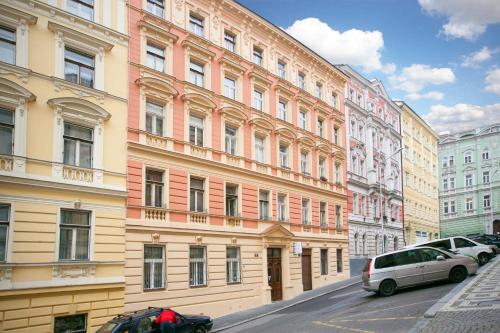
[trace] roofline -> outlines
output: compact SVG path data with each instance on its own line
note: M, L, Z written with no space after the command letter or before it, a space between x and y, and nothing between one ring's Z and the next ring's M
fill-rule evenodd
M439 142L439 134L436 133L429 124L414 111L412 107L411 107L404 101L400 101L394 100L393 102L397 104L400 103L402 103L404 107L405 106L415 115L416 115L423 125L427 127L434 136L436 138L437 138Z
M445 145L462 141L476 137L496 134L498 133L477 133L476 130L479 130L479 132L488 128L490 128L496 126L500 126L500 122L496 122L491 124L479 127L476 127L469 130L457 132L450 134L444 134L439 136L439 145ZM474 134L470 137L464 138L461 138L462 135L469 134L467 133ZM453 139L453 141L449 142L441 142L446 139L449 138Z

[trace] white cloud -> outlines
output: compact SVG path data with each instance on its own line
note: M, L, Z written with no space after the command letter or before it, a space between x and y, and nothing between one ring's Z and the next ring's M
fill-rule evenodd
M492 58L492 54L496 52L491 50L486 46L480 50L476 52L474 52L464 57L464 62L460 65L463 67L478 68L480 63L484 62Z
M384 46L383 34L379 31L364 31L356 29L352 29L342 32L334 30L327 24L316 18L306 18L295 22L284 30L297 39L332 63L337 64L348 64L362 67L367 72L378 70L388 73L393 73L397 67L393 64L381 64L381 52Z
M490 105L482 106L461 103L453 106L437 105L431 106L431 112L423 116L424 120L429 123L432 128L438 133L444 131L457 132L471 129L491 124L496 119L498 119L498 114L500 114L500 103Z
M500 95L500 69L493 69L489 71L488 70L485 80L486 85L485 87L485 91L493 93Z
M444 98L444 94L442 92L434 91L429 91L431 92L421 94L419 93L411 93L406 95L407 98L411 100L431 99L437 100L441 100Z
M419 0L419 3L424 10L430 14L442 15L448 17L448 22L442 28L441 33L450 38L463 38L469 40L473 40L485 32L488 25L495 24L500 22L500 1L496 0Z
M454 82L455 78L453 71L449 68L431 68L430 66L422 64L412 64L411 66L403 68L400 73L389 77L389 80L392 86L408 93L417 93L429 85L440 85Z

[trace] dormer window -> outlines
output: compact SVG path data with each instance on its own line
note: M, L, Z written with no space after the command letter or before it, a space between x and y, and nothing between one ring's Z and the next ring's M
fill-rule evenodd
M11 64L16 64L16 30L0 26L0 61L5 62Z
M254 46L253 51L253 63L257 65L262 66L263 62L263 50L259 48Z
M225 31L224 34L224 47L228 50L232 52L235 52L236 40L236 36L232 33L228 31Z
M66 5L66 9L73 14L74 14L88 20L93 21L94 13L94 0L67 0Z
M162 0L147 0L146 9L146 10L154 15L161 17L165 16L164 15L164 1Z
M189 30L193 33L199 36L204 37L204 19L200 17L190 14L189 21Z
M66 80L86 87L93 88L94 86L95 57L75 50L74 49L66 48L65 51L65 78Z

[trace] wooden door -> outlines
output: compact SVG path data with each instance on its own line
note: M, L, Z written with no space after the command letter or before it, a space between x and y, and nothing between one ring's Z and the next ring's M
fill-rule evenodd
M274 301L282 300L282 279L281 256L281 248L268 248L267 252L268 270L268 282L271 289L271 300Z
M500 234L500 220L495 220L493 223L493 234L498 235L496 234Z
M311 290L312 288L312 280L311 259L311 249L303 249L302 256L302 273L303 289L304 291Z

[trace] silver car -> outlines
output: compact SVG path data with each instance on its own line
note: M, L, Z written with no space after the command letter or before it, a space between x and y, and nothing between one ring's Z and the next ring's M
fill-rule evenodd
M456 283L463 281L469 275L475 274L478 268L478 264L473 258L460 255L456 255L446 251L429 247L421 247L417 248L407 249L387 253L373 257L367 261L362 273L363 289L377 292L383 296L389 296L399 289L440 280L449 280Z

